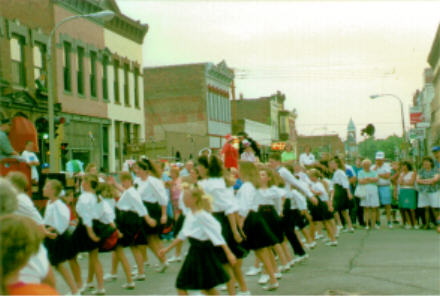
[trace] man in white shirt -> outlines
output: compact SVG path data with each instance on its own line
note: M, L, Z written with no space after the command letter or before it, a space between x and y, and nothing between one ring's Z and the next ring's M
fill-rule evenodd
M385 153L381 151L378 151L375 157L376 163L371 169L377 172L379 179L378 184L377 182L380 202L382 206L384 206L386 210L388 225L389 228L392 228L391 215L391 205L392 201L391 186L390 188L391 182L390 180L391 176L391 168L389 164L385 163ZM377 217L379 217L379 208L377 208Z
M34 151L34 144L31 140L26 143L25 149L22 153L21 157L22 156L31 168L31 178L33 182L34 183L38 183L39 177L38 171L37 168L40 164L39 160L37 156L33 151Z
M315 157L311 152L311 148L310 146L306 146L305 148L305 152L300 155L300 160L299 158L300 163L303 167L308 168L312 166L315 162Z

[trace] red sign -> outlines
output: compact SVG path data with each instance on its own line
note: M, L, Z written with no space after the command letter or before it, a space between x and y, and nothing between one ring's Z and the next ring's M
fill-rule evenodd
M286 143L284 142L276 142L271 144L271 149L274 150L279 151L283 151L285 147Z
M422 108L418 106L413 106L415 107L410 107L410 123L413 124L419 123L424 121L424 117L422 112Z

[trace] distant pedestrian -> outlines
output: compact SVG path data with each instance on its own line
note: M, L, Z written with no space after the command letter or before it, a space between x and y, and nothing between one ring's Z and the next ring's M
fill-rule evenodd
M364 210L364 218L366 229L372 228L374 227L378 229L379 228L376 224L377 214L376 210L379 206L379 201L378 188L377 184L379 180L377 171L371 170L371 161L368 159L364 159L362 163L363 170L359 172L358 179L358 186L363 186L366 194L361 200L360 203Z
M302 166L306 168L309 168L313 166L315 162L316 162L315 157L311 152L311 148L310 146L306 146L305 148L305 152L300 155L299 161Z
M26 143L25 149L22 153L21 155L25 160L31 168L31 178L33 183L36 184L38 183L39 179L38 169L37 168L40 164L39 160L37 156L34 151L34 144L31 140Z
M434 209L435 213L435 218L438 214L438 210L440 206L440 196L439 198L440 190L439 182L440 180L440 173L438 169L434 168L434 161L431 157L427 156L423 158L422 167L419 171L416 179L418 186L417 186L419 194L418 203L418 208L423 208L425 212L425 223L424 228L427 229L429 228L430 220L430 208Z
M234 138L229 134L228 133L225 137L226 141L223 146L221 152L221 156L223 160L224 164L224 167L227 169L233 168L237 169L238 167L238 157L239 159L238 151L233 145Z
M376 164L372 168L372 170L376 171L379 178L377 185L378 185L378 188L380 204L385 207L388 225L389 228L392 228L391 213L391 207L392 199L391 186L390 188L391 182L390 180L391 176L391 168L389 164L385 162L385 153L381 151L376 153ZM380 223L380 218L379 209L377 209L377 217Z
M291 143L286 143L285 149L282 153L281 156L281 160L283 163L292 162L296 160L296 154Z
M401 171L398 182L400 186L399 195L399 207L403 212L405 216L406 225L405 226L406 229L410 229L412 225L413 229L418 229L419 227L416 220L415 211L417 207L417 200L416 191L414 187L416 179L416 174L413 170L412 164L408 161L403 161L401 164Z

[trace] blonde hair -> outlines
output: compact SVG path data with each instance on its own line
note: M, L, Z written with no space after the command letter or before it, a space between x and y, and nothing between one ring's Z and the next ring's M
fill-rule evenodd
M98 189L97 191L99 192L101 197L104 198L113 199L115 194L114 189L115 188L111 185L106 183L101 183L100 185L99 183Z
M256 188L260 188L260 182L257 169L254 163L247 161L240 161L239 164L239 173L242 180L242 181L247 182L245 181L251 182L254 186Z
M319 170L315 169L311 169L306 173L310 176L317 178L319 183L320 182L323 185L327 193L328 194L330 190L328 183L323 180L323 176L321 172Z
M17 192L13 185L7 179L3 178L0 177L0 215L13 213L18 207Z
M183 183L182 186L183 190L187 190L190 191L192 197L196 200L195 203L197 208L200 209L207 210L205 211L211 212L212 210L212 206L213 198L205 193L202 188L195 184L194 185L186 183Z
M29 183L26 177L23 173L17 171L13 171L13 172L8 173L7 178L18 191L24 192L27 190Z
M117 175L119 176L119 180L122 182L123 181L129 181L133 182L133 180L132 175L128 172L121 172Z
M263 167L259 169L259 173L263 171L266 172L266 173L268 177L268 181L267 185L268 187L272 187L272 186L276 185L276 183L274 175L273 170L269 168L264 166L265 167Z
M34 221L27 217L12 214L0 216L0 257L1 263L0 274L0 278L4 279L7 276L21 269L28 261L30 257L38 251L43 237L37 225ZM2 279L1 286L0 292L4 292L4 283Z
M51 185L50 186L54 191L56 197L58 197L60 194L63 188L61 182L55 179L49 179L48 181L47 179L47 184Z

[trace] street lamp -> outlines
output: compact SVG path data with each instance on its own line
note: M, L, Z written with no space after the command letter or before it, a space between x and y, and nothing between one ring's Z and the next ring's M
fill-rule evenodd
M402 137L404 138L405 144L405 148L404 150L406 154L406 152L407 136L405 128L405 123L404 114L403 103L401 99L396 95L387 93L388 94L380 94L370 95L370 99L376 99L381 97L388 96L392 97L398 100L400 104L401 113L402 131Z
M56 156L55 152L56 150L54 138L55 134L54 129L54 97L53 76L52 53L52 39L55 34L56 30L62 25L69 21L80 18L88 18L98 20L107 21L113 18L115 14L113 11L106 10L95 13L80 15L76 15L68 17L58 22L49 34L46 58L47 63L48 83L48 110L49 132L49 146L50 156L49 161L50 167L50 171L54 173L56 168L55 164L56 162L55 156Z

